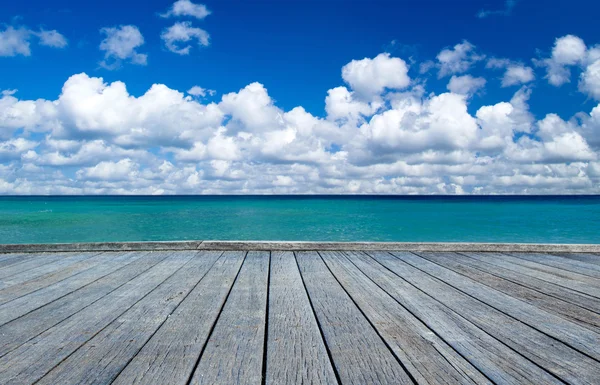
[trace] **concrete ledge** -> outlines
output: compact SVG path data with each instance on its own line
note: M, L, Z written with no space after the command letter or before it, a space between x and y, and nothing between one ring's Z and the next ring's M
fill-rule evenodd
M299 251L322 250L342 250L346 251L367 250L425 251L500 252L539 252L546 253L557 252L574 253L579 252L600 253L600 244L534 244L512 243L411 243L397 242L309 242L261 241L171 241L167 242L125 242L91 243L41 244L0 244L0 253L19 252L19 253L32 252L106 251L161 250L280 250Z

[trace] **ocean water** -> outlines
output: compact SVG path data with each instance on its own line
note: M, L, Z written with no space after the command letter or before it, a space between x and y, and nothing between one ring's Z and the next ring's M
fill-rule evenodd
M600 196L403 197L381 196L174 196L160 197L138 196L124 196L62 197L0 197L0 243L45 243L68 242L198 240L279 240L302 241L393 241L416 242L532 242L555 243L600 243Z

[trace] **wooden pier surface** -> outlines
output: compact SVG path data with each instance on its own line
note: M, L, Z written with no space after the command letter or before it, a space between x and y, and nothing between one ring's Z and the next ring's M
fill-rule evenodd
M556 253L333 250L302 251L236 250L93 251L0 253L0 384L434 384L600 384L600 254L591 253Z

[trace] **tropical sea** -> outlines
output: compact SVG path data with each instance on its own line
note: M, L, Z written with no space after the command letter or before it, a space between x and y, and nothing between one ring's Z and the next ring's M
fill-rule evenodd
M8 197L0 197L0 243L45 243L123 241L215 240L358 241L449 242L522 242L545 243L600 243L600 196L328 196L62 196Z

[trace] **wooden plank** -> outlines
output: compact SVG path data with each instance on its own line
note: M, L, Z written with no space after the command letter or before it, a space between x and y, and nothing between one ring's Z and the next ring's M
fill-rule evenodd
M260 384L262 380L262 372L264 348L270 252L248 252L239 274L214 328L191 379L189 384Z
M500 384L563 384L563 382L553 376L497 339L492 337L474 324L406 281L364 253L347 253L350 261L354 264L367 276L409 311L437 335L495 383Z
M449 285L421 271L388 253L369 253L379 262L398 275L473 323L489 334L500 340L517 351L564 381L574 384L594 384L600 376L600 366L597 361L548 336L497 310L492 307L469 296Z
M294 256L292 252L273 252L271 256L271 266L269 292L269 305L266 374L266 384L280 385L309 384L336 384L337 380L304 286Z
M17 319L0 326L0 358L16 348L92 304L111 292L117 289L163 260L168 256L164 253L136 252L136 258L129 264L70 293L59 299L49 303Z
M588 289L583 285L573 285L572 281L560 278L553 275L537 271L523 266L519 266L502 259L503 254L491 253L481 253L468 252L459 254L472 258L480 263L481 268L487 271L491 269L491 272L502 277L565 300L586 308L600 314L600 299L585 292Z
M83 345L38 381L38 385L51 385L60 383L95 384L110 384L114 379L152 336L178 306L196 286L213 265L222 253L207 251L195 256L181 269L167 279L148 295L138 302Z
M552 313L559 315L564 318L595 331L600 331L600 315L589 310L566 301L511 281L477 268L478 264L470 258L454 253L419 252L415 254L438 264L504 293Z
M15 264L22 263L35 257L35 255L26 253L13 253L9 254L3 254L0 260L0 272L7 267Z
M78 253L42 253L32 256L21 263L11 265L0 270L0 279L4 280L15 275L24 273L30 270L37 269L43 266L54 263L63 259L84 254L84 255L91 254L98 254L96 253Z
M563 252L559 253L550 253L550 254L558 256L572 260L575 260L587 263L595 264L596 265L600 265L600 255L596 254L588 253L568 253Z
M323 334L341 383L346 384L412 384L413 381L348 295L335 279L319 255L315 252L297 252L296 259L312 305Z
M244 259L245 252L236 251L224 253L198 285L144 346L112 383L114 385L159 384L186 385L191 375L197 361L229 293Z
M595 278L600 280L600 265L584 262L550 254L530 253L504 253L511 256L523 259L529 261L576 273Z
M410 252L391 252L397 257L407 264L430 275L456 289L484 303L505 314L514 318L535 329L540 331L593 358L600 361L600 334L521 300L489 287L466 276L457 273Z
M69 264L61 268L36 277L18 284L13 284L0 290L0 305L12 300L41 289L71 277L105 262L110 262L110 259L117 257L118 253L98 253L88 258L84 258L74 263Z
M0 325L7 323L68 294L86 285L119 268L129 262L132 257L130 253L119 253L108 256L107 260L101 265L93 269L87 270L81 273L58 282L49 286L6 302L0 305Z
M365 275L340 252L318 252L321 256L333 274L383 338L399 360L403 363L418 384L493 384L487 378L426 326Z
M167 258L152 268L88 307L12 351L0 359L0 378L3 378L5 385L34 382L75 351L82 345L136 303L142 299L192 258L193 253L174 252Z

